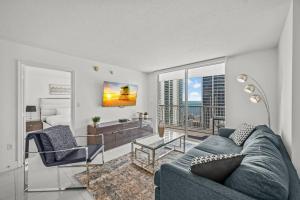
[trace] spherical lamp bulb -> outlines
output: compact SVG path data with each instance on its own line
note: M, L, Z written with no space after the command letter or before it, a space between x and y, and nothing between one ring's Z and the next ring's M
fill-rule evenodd
M244 74L239 74L237 77L237 81L243 83L247 81L248 77L248 75Z
M253 84L249 84L245 86L244 89L245 92L250 94L254 93L255 89L256 89L254 85Z
M258 103L262 100L261 96L260 96L256 94L250 96L250 101L253 103Z

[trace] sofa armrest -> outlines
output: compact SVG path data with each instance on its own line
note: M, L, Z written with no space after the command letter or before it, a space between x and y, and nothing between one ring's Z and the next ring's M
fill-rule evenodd
M219 131L219 135L223 137L227 137L228 138L235 130L236 129L224 128L220 128Z
M160 189L160 200L209 200L238 200L255 200L255 199L223 185L203 177L192 174L190 171L180 168L173 164L164 164L161 166Z

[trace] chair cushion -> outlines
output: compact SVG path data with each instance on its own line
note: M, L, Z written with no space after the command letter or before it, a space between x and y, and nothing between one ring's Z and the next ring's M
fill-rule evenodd
M237 145L230 139L225 137L215 135L211 135L213 136L210 136L201 143L195 147L197 149L214 154L223 154L240 153L242 149L242 147Z
M234 143L240 146L242 145L251 134L254 131L255 127L255 126L250 124L244 123L242 124L228 137L234 141Z
M196 157L192 160L191 167L191 172L197 175L213 180L217 182L223 182L240 164L244 157L244 155L240 154L220 154L218 155L210 155L206 156Z
M77 143L74 137L73 136L69 126L59 125L58 126L54 126L44 130L43 131L48 138L52 146L54 151L62 150L67 149L73 148L77 146ZM55 153L55 157L57 161L63 160L66 156L72 153L72 151L63 151L61 152L57 152Z
M289 175L288 170L282 157L281 153L274 142L268 137L269 133L265 133L261 130L256 130L252 137L244 144L244 148L242 154L246 155L239 168L238 168L225 180L225 185L231 188L246 194L257 199L270 200L284 200L288 199L289 191Z
M47 163L47 167L62 165L71 164L81 162L85 162L86 160L86 154L85 149L81 149L74 151L70 154L66 156L63 160L52 162L54 163ZM95 145L88 145L88 162L91 162L94 158L96 152L102 148L103 148L103 145L97 144Z
M47 135L43 133L42 133L40 134L39 134L43 149L43 151L54 151L54 150L49 139ZM55 153L45 153L44 156L47 163L50 163L55 161Z

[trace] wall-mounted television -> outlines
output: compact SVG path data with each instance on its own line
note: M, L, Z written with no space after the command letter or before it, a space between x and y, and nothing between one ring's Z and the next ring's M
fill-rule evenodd
M103 91L102 106L107 107L116 107L131 106L135 106L136 104L138 86L133 84L123 83L112 82L104 81Z

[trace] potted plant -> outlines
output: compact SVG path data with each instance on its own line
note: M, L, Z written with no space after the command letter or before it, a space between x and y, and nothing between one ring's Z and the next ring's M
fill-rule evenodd
M92 118L93 123L95 128L96 128L97 124L98 123L99 123L101 118L98 116L96 116Z
M148 113L146 112L144 112L144 119L148 119Z

